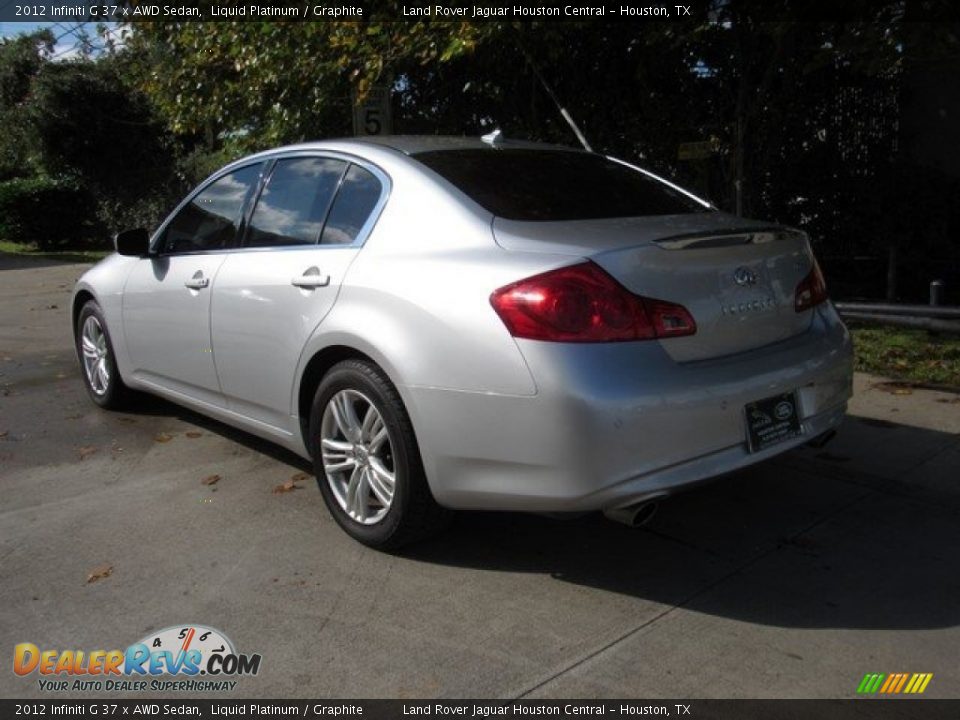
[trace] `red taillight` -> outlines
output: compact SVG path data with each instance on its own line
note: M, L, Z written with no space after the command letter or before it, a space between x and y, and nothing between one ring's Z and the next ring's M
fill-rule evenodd
M795 292L795 312L801 312L807 310L827 300L828 295L824 278L817 262L814 260L813 267L806 277L797 285Z
M541 274L501 288L491 295L490 302L513 337L558 342L599 342L653 339L691 335L696 332L696 325L690 313L679 304L633 295L595 264L587 262Z

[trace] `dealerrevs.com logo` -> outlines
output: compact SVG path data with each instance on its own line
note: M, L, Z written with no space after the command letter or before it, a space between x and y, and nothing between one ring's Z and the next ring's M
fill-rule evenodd
M238 682L234 677L258 675L262 655L238 653L227 636L214 628L194 624L169 627L147 636L123 650L73 650L43 649L30 642L15 645L13 669L17 675L26 677L36 673L40 690L54 692L79 691L217 691L233 690Z

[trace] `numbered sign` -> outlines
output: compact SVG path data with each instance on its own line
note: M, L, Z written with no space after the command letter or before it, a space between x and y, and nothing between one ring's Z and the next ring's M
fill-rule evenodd
M678 160L691 160L704 159L716 154L719 150L719 141L715 138L711 138L710 140L697 142L681 143L678 148Z
M362 100L358 100L356 91L354 91L354 102L353 127L355 136L371 136L392 134L392 118L390 100L390 89L388 85L374 85Z

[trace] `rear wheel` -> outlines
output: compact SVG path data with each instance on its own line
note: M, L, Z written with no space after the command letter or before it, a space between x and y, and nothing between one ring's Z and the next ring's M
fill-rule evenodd
M310 433L315 469L321 492L334 519L349 535L366 545L380 549L395 549L433 534L445 524L451 514L436 504L428 487L412 425L397 391L379 368L365 361L348 360L337 364L325 376L316 393L311 412Z
M130 392L123 382L117 368L113 346L101 308L93 299L84 305L79 314L75 331L76 348L88 394L97 405L107 409L118 409L124 406L129 397Z

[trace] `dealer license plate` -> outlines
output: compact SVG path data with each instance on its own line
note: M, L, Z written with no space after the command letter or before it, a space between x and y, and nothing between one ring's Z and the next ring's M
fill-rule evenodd
M784 441L802 435L796 392L789 392L748 403L745 407L749 452L757 452Z

